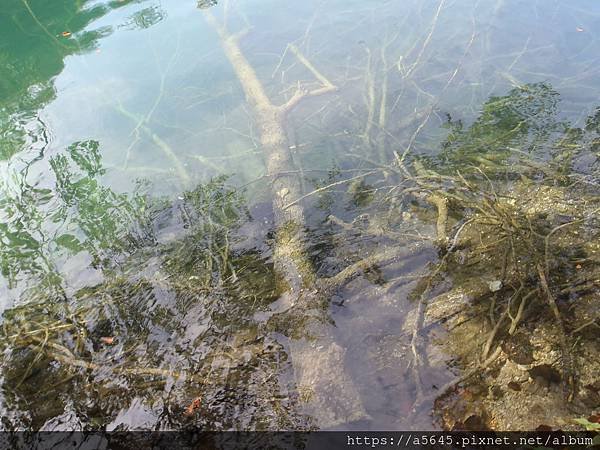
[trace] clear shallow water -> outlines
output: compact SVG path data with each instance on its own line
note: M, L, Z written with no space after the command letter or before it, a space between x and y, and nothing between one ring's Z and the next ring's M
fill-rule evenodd
M254 118L218 37L194 2L65 2L51 8L39 2L13 1L3 9L0 25L2 157L2 275L0 287L8 338L23 332L48 337L31 343L20 367L17 350L4 366L3 406L8 418L5 427L86 427L177 428L193 424L214 428L258 428L353 427L391 429L438 427L428 415L409 420L416 388L410 374L410 336L403 324L415 305L409 298L428 262L437 262L438 251L430 240L414 258L393 262L364 273L332 296L328 314L335 325L323 325L344 354L340 360L366 413L356 425L341 417L331 421L302 408L305 393L294 384L294 366L286 337L292 325L265 326L281 294L272 265L273 229L270 192ZM293 42L320 72L339 88L335 93L307 100L286 119L285 128L305 193L392 162L394 153L436 155L448 133L448 116L469 126L480 114L486 101L527 83L547 83L561 100L548 115L581 126L598 105L600 93L600 8L593 2L458 1L424 2L240 2L230 5L227 15L230 31L251 27L240 45L274 103L284 104L299 83L315 86L314 77L286 47ZM384 233L343 235L326 220L330 214L360 229L372 225L389 207L371 199L397 182L393 177L380 176L365 183L342 183L306 199L307 224L311 230L309 246L320 277L332 276L367 251L394 245ZM433 217L412 216L396 231L431 236L435 229ZM448 367L428 373L427 386L446 382L455 372ZM201 396L203 406L187 415L185 409ZM33 386L54 377L40 393ZM221 21L223 4L211 8ZM210 184L211 178L226 175L227 181Z

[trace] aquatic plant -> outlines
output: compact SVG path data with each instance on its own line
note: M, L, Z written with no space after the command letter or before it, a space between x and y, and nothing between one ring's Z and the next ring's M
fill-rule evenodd
M115 89L103 106L120 115L108 132L129 141L110 157L122 162L108 171L102 165L100 140L81 140L61 151L54 148L42 183L35 184L28 167L4 180L2 213L0 264L16 302L4 315L3 387L10 412L4 427L106 426L133 411L150 411L152 426L263 429L311 427L307 412L321 426L342 426L372 413L371 381L385 383L386 417L397 416L396 426L429 425L430 409L443 416L443 401L496 380L515 360L526 374L564 385L567 400L591 403L597 390L581 360L595 351L598 274L598 111L576 126L558 117L559 95L549 82L522 84L509 74L506 95L497 94L497 80L485 86L462 69L473 54L472 73L484 68L477 45L478 23L440 30L438 24L448 9L442 1L421 4L400 23L393 16L377 24L378 32L351 45L363 24L343 23L344 51L329 45L330 27L319 24L320 10L316 10L298 39L269 53L254 53L248 18L226 1L220 17L214 0L197 3L218 37L231 68L217 58L198 71L188 63L180 34L164 36L169 55L163 61L157 32L144 31L156 59L156 89L139 104L129 90ZM143 184L128 194L107 187L105 175L159 174L158 190L174 185L168 197L152 198ZM166 17L164 9L149 7L132 14L122 26L147 28ZM1 133L9 138L0 152L8 159L29 142L26 130L7 126ZM501 382L481 388L492 411L499 413L499 395L511 395ZM76 27L47 36L71 49L85 33ZM555 346L552 359L538 360L522 349L534 337L543 351ZM462 54L433 51L436 38L455 46L460 37ZM242 171L232 181L220 176L232 160L241 161ZM522 51L488 58L508 58L508 72L528 50L529 38ZM40 105L54 97L51 81L47 90L40 90ZM270 79L263 62L280 57ZM353 17L370 16L372 6L361 5ZM530 382L510 380L507 388L517 391ZM456 82L460 101L445 101ZM0 113L15 123L17 107ZM318 49L312 32L325 27ZM182 112L212 102L188 117ZM47 149L50 141L45 135L36 148ZM44 123L29 132L43 135ZM481 413L475 423L490 423ZM184 62L183 76L173 68Z
M103 185L99 178L104 172L97 141L77 142L50 161L57 180L53 189L41 190L22 182L20 198L28 199L22 209L30 215L8 221L4 236L15 238L15 230L34 230L29 232L31 253L16 245L6 247L13 252L21 251L20 259L11 254L4 259L12 264L14 279L32 282L32 287L22 293L21 304L4 312L2 328L3 391L11 413L3 425L8 429L24 427L40 428L44 422L70 406L81 409L90 400L96 404L90 418L92 427L104 426L118 410L123 398L139 397L152 404L166 400L165 383L172 379L186 386L168 408L176 407L167 420L177 422L189 420L182 412L190 397L203 396L203 421L238 421L233 412L215 412L217 419L206 413L210 406L219 407L218 397L226 394L229 385L253 404L253 396L270 396L279 388L257 380L263 373L286 369L280 347L258 332L252 316L274 301L278 294L271 266L254 250L236 250L243 237L235 234L241 222L249 217L242 194L226 185L227 177L220 177L186 192L174 200L154 199L140 191L122 195ZM96 284L72 291L64 288L59 260L64 255L92 257L91 267L100 276ZM261 409L276 408L281 425L295 420L289 406L294 400L281 397L262 402ZM55 291L39 283L40 277L55 279ZM157 347L157 336L168 336L173 345ZM23 402L37 404L35 412L24 414ZM256 428L273 425L260 424L266 414L256 415ZM18 202L6 202L9 214ZM197 328L199 323L207 323L203 333ZM77 399L71 396L73 391L81 392ZM51 198L52 209L45 209Z
M501 353L505 342L519 331L524 321L534 321L550 315L554 321L560 347L561 378L568 400L572 402L577 392L577 370L572 348L575 335L590 326L596 326L597 317L585 323L567 321L579 298L592 294L597 288L600 269L598 263L600 227L597 177L599 168L597 159L581 173L575 170L579 158L589 158L594 132L588 126L584 131L553 120L556 93L546 84L516 88L504 97L496 97L485 105L481 116L468 128L454 127L439 156L412 160L412 172L398 156L398 171L409 183L397 195L410 196L418 202L428 203L437 210L437 236L441 254L440 260L417 293L419 304L413 337L413 346L418 345L428 306L459 299L467 309L470 304L481 305L489 331L476 364L472 369L440 390L445 392L492 363ZM455 288L439 297L431 298L431 288L444 279L443 274L451 275ZM421 348L414 350L415 357L422 354ZM417 358L415 368L424 363Z

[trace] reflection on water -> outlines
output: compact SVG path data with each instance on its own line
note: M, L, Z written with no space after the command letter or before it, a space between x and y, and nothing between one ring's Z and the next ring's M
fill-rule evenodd
M80 2L61 0L59 7L32 0L9 1L0 22L0 167L0 293L3 308L2 407L4 429L176 429L197 426L208 429L387 429L560 427L597 409L599 397L597 295L600 255L598 212L599 109L597 104L600 66L597 61L600 9L592 1L579 4L502 1L351 2L323 1L281 5L264 2ZM330 83L337 91L305 99L281 121L292 166L274 175L265 168L265 130L257 126L256 108L227 59L206 10L232 34L242 30L238 43L272 104L286 104L301 89L310 92ZM314 268L314 281L297 292L280 262L287 250L291 261L304 260ZM280 226L281 199L285 209L302 203L304 216L296 248L292 228ZM289 190L272 187L291 177L299 179L302 198L286 198Z

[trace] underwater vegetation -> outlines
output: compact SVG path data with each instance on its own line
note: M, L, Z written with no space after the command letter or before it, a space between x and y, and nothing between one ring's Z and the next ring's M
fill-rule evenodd
M14 253L3 256L12 263L9 274L15 279L26 274L39 281L22 295L23 302L5 313L3 323L3 387L13 414L4 417L5 428L40 427L54 416L57 427L65 414L84 415L87 423L69 422L68 426L87 429L107 426L123 404L123 396L151 400L151 404L161 403L163 427L184 426L194 411L186 413L186 405L201 394L205 420L214 426L233 427L234 411L221 410L231 408L259 409L243 427L261 428L266 416L282 413L279 427L298 426L283 414L292 400L276 396L277 387L257 377L252 368L260 367L263 374L285 370L286 362L279 346L258 334L251 316L277 298L271 265L252 251L235 251L236 243L244 238L235 234L241 219L248 214L239 194L227 187L223 177L189 191L175 201L153 200L142 193L118 194L100 184L97 177L103 172L96 142L87 142L71 145L65 154L52 160L52 169L57 171L55 191L44 191L45 198L54 200L53 217L73 234L43 229L26 215L15 232L4 232L2 237L28 243L22 246L9 246ZM52 250L52 255L62 254L53 248L58 246L64 257L85 253L90 255L89 268L99 272L99 283L73 291L66 290L56 265L52 265L46 255ZM39 217L44 215L35 187L26 186L22 200L29 203L22 208ZM76 209L75 222L65 224L66 210ZM269 397L267 403L252 398L260 391ZM216 418L206 412L214 397ZM167 400L173 388L177 399ZM236 405L225 402L227 398L236 398Z
M50 426L60 419L83 429L108 426L122 408L123 396L152 405L152 419L165 427L181 427L192 419L211 428L304 428L312 425L299 406L313 394L294 388L291 362L286 349L273 337L272 330L288 334L307 312L295 309L273 316L269 308L287 287L275 272L269 252L257 242L248 243L248 225L254 222L244 193L230 186L222 176L171 199L150 197L141 183L133 194L119 194L101 184L103 169L97 141L76 142L50 161L56 179L54 187L44 189L21 182L20 193L1 204L4 216L11 219L2 229L4 274L10 281L30 280L18 303L3 314L3 390L10 413L3 421L6 428ZM400 279L388 278L389 268L435 249L438 256L419 263L409 291L416 305L401 328L409 335L414 359L410 372L415 388L413 407L418 417L434 399L445 427L458 428L465 421L492 428L494 421L509 427L502 404L519 405L540 393L525 394L528 380L543 380L556 402L567 400L582 413L597 400L594 358L598 333L599 241L597 167L598 112L588 118L583 129L552 121L555 115L537 106L557 95L547 84L518 88L484 105L482 116L467 127L453 124L438 156L399 157L387 168L397 182L391 189L375 191L368 187L379 183L373 176L333 196L350 199L351 214L360 219L348 222L330 214L328 232L320 238L318 258L314 259L324 292L354 291L353 282L364 275L371 283L390 287ZM430 345L444 346L465 372L430 394L426 386L430 371L448 362L431 353ZM59 261L85 253L97 283L74 290L66 285ZM486 384L497 386L495 397L478 394L482 398L463 406L467 391L487 392ZM533 137L540 113L555 131ZM383 252L361 257L360 247L383 244ZM411 233L416 221L430 225L430 235ZM594 158L581 170L575 170L584 158Z
M88 430L109 429L309 430L353 427L406 429L479 429L592 428L600 402L599 340L600 242L600 107L563 114L562 90L549 81L498 83L485 94L467 59L479 51L474 9L472 29L442 27L447 7L444 0L416 7L399 28L391 19L381 24L381 35L331 52L326 42L315 45L324 28L317 9L302 36L271 52L254 41L251 21L263 14L259 8L248 16L233 2L200 1L196 12L212 37L202 58L185 46L187 21L160 42L164 24L184 11L155 3L122 10L120 1L78 7L65 3L64 16L49 20L16 7L10 24L26 19L51 45L47 74L17 68L15 55L0 55L14 74L0 90L13 93L0 108L0 294L5 294L0 334L2 429ZM40 111L60 97L58 78L67 56L87 52L117 31L145 38L151 58L141 51L139 64L155 64L158 76L130 72L144 87L141 102L111 70L93 79L105 110L104 134L76 128L57 140ZM434 55L441 27L450 46L459 37L466 42L453 59ZM457 104L439 100L464 73ZM118 26L90 30L98 19L114 12ZM28 64L35 60L35 33L22 43ZM354 37L357 24L343 18L340 35ZM529 38L520 52L509 54L511 69L528 50ZM410 24L415 16L431 17L426 30ZM77 81L61 86L68 95L78 96ZM32 77L17 86L19 69ZM535 73L526 79L548 79Z

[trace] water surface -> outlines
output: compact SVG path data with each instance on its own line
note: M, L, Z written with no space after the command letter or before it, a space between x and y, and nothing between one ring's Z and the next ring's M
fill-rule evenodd
M600 99L600 6L595 1L333 1L282 2L247 0L200 6L191 1L161 1L9 0L0 12L0 304L3 310L5 353L2 376L3 429L176 429L192 425L213 429L435 429L443 425L431 412L435 390L461 373L448 349L433 350L420 388L414 380L410 322L423 279L444 256L435 240L436 211L420 213L415 201L391 200L403 182L397 171L385 170L399 158L424 158L442 171L473 165L472 153L443 157L454 142L467 142L481 130L478 152L528 146L547 159L556 135L587 124L586 152L575 156L570 167L582 177L593 178L598 156L592 119ZM343 355L337 359L343 389L357 393L348 403L358 410L326 418L305 407L312 393L297 385L290 341L302 339L302 314L272 324L270 319L280 311L282 290L273 262L274 232L271 189L253 113L213 27L205 19L208 10L232 32L247 30L239 44L275 105L287 102L299 85L314 89L320 83L289 47L293 43L319 72L338 88L336 92L306 100L285 119L288 142L304 192L310 253L320 278L332 277L352 263L386 248L419 246L411 255L388 260L364 270L328 297L323 328ZM416 415L414 401L421 388L429 399ZM440 294L453 283L452 272L433 291ZM504 133L514 121L523 125L514 136ZM495 114L499 102L509 105Z

